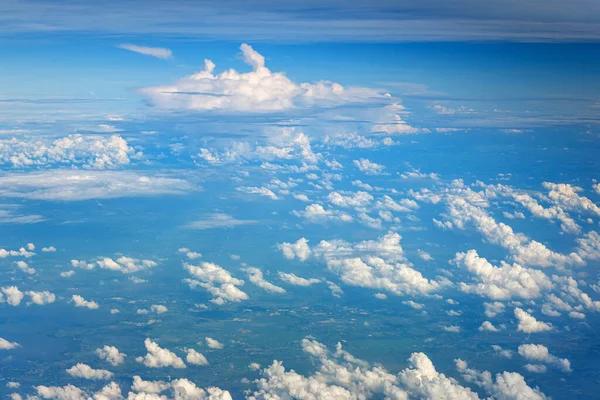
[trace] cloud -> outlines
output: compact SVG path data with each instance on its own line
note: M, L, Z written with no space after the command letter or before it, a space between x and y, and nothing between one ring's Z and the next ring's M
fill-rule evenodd
M224 347L224 345L215 339L213 339L209 337L205 337L205 341L208 347L212 349L223 349Z
M136 361L150 368L154 368L171 367L179 369L187 368L182 359L180 358L174 353L167 349L162 348L155 342L148 338L146 338L144 342L147 352L147 354L143 357L137 357Z
M202 354L193 349L187 349L187 353L186 358L187 363L194 365L200 365L204 366L209 364L205 356Z
M215 304L220 305L230 302L239 302L248 299L248 295L237 287L244 285L244 281L239 279L233 278L229 272L216 264L208 262L204 262L197 266L185 264L185 268L195 279L188 279L183 280L192 288L201 287L208 291L214 298L210 301Z
M499 331L492 323L488 321L484 321L478 329L480 330L478 331L484 331L497 332Z
M30 296L31 300L32 303L38 305L44 305L54 303L56 299L56 296L52 293L48 291L37 292L35 291L26 291L25 294L29 296Z
M320 279L312 278L308 279L300 277L292 273L278 272L279 278L285 282L292 285L299 286L309 286L313 284L321 283L322 281Z
M383 173L385 166L376 163L364 158L357 160L353 160L353 164L362 172L368 175L379 175Z
M517 318L519 322L517 330L522 332L529 333L535 333L540 332L549 331L553 329L552 325L538 320L530 314L520 308L514 308L514 314Z
M492 318L499 314L504 313L505 311L505 306L503 303L496 301L497 302L487 303L489 302L484 302L485 311L485 315L490 318Z
M537 362L541 362L549 364L554 365L560 369L565 372L571 372L571 366L569 360L565 358L561 359L551 354L546 346L533 344L523 344L518 347L518 353L523 357L529 361Z
M312 252L308 244L308 240L305 238L300 238L294 243L283 242L277 245L278 249L282 252L285 258L291 260L297 258L301 261L306 261L310 256Z
M21 346L19 344L15 342L11 342L5 339L0 337L0 350L9 350L14 349Z
M296 84L280 72L271 72L265 65L265 58L247 44L242 44L240 48L244 62L252 68L251 72L243 73L230 69L214 75L215 65L211 60L205 60L203 69L195 74L182 78L173 85L151 87L140 90L151 103L158 108L170 110L212 111L255 112L273 112L305 107L330 107L346 104L366 103L385 99L384 93L378 90L356 87L346 88L337 83L321 81L314 84L304 83Z
M245 269L248 276L249 281L259 287L268 292L275 293L286 293L286 290L267 281L263 278L263 274L261 270L257 268L249 267Z
M8 173L0 174L0 196L10 198L22 198L36 200L65 201L77 201L95 199L107 199L125 197L139 197L165 195L182 195L194 191L196 187L184 180L159 174L142 174L131 171L91 171L63 170L53 170L49 171L24 173Z
M8 287L2 287L0 295L0 303L6 301L10 305L15 307L19 305L25 295L15 286L10 286ZM6 300L4 300L4 296L6 296ZM3 297L2 292L4 295Z
M115 375L111 372L106 370L100 369L93 369L88 364L79 363L66 370L67 373L73 377L82 378L92 380L106 380L110 379Z
M82 296L78 295L72 295L72 300L74 303L76 307L84 307L90 309L98 309L99 307L98 303L94 301L89 301L85 300Z
M293 215L303 218L312 223L324 223L329 221L348 222L352 222L353 218L349 214L342 212L336 210L326 209L321 205L317 203L306 206L304 210L300 211L294 210L292 212Z
M464 268L474 275L474 279L480 282L472 284L460 283L460 289L465 292L470 293L475 293L483 297L487 297L494 300L508 300L512 298L530 299L539 297L544 292L554 288L551 280L541 271L523 267L516 263L511 265L503 262L500 267L495 267L484 258L480 257L475 250L470 250L466 253L457 253L454 261L457 266Z
M168 59L172 58L172 53L170 49L157 47L153 47L141 46L130 44L121 44L116 47L126 50L137 53L154 57L161 59Z
M246 225L258 223L260 221L252 220L241 220L229 215L221 213L217 213L208 215L205 219L197 220L184 225L184 228L202 230L218 228L233 228L233 227Z
M129 274L152 268L158 265L156 262L151 260L142 260L124 256L122 256L114 260L109 257L104 257L92 263L89 263L85 261L75 260L71 260L71 265L76 268L93 269L97 266L102 269L120 272L124 274Z
M95 352L99 357L114 366L117 366L124 363L126 355L118 350L116 347L106 345L101 348L96 349Z
M243 186L245 187L238 187L234 190L241 192L249 194L255 194L266 197L272 200L281 200L281 198L276 195L273 191L265 187L247 187Z

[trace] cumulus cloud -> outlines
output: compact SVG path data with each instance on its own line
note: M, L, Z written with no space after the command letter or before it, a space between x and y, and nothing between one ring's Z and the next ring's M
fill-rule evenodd
M328 107L346 104L366 103L386 99L383 93L377 90L355 87L346 88L338 83L322 81L313 84L305 83L296 84L280 72L272 72L265 65L265 58L246 43L240 46L244 62L253 69L243 74L231 68L219 74L214 73L215 65L211 60L205 60L203 70L179 80L175 84L147 88L140 90L153 105L161 109L174 110L253 112L273 112L305 107Z
M200 353L193 349L187 349L187 351L186 360L188 364L196 365L200 365L204 366L209 364L208 361L204 355Z
M89 301L85 300L82 296L78 295L72 295L72 300L74 303L76 307L84 307L90 309L98 309L99 307L98 303L94 301Z
M300 211L293 210L292 213L294 215L305 219L309 222L316 223L324 223L330 221L349 222L353 221L353 217L346 213L338 211L339 210L326 209L321 205L317 203L306 206L304 210Z
M0 165L9 165L15 168L63 166L80 167L86 169L113 169L129 165L132 160L141 159L143 154L130 146L126 140L119 135L104 136L96 135L85 135L76 134L63 137L50 142L46 139L37 137L33 139L19 140L15 138L8 140L0 140Z
M158 47L152 47L142 46L131 44L121 44L116 47L126 50L140 54L150 56L161 59L168 59L172 58L172 53L170 49Z
M353 164L362 172L368 175L378 175L382 174L385 169L385 166L371 161L362 157L361 159L357 160L353 160Z
M197 220L184 225L184 228L190 229L201 230L220 228L233 228L233 227L246 225L258 223L260 221L252 220L244 220L238 219L230 215L225 214L221 213L214 213L216 214L211 214L202 219Z
M137 357L136 361L143 364L148 367L153 368L171 367L179 369L186 368L186 366L182 359L180 358L174 353L167 349L162 348L155 342L148 338L144 342L147 352L147 354L143 357Z
M529 333L534 333L548 331L553 330L552 325L538 320L530 314L520 308L514 308L514 314L519 322L517 330L522 332Z
M478 331L484 331L497 332L499 331L492 323L488 321L484 321L478 329L480 330Z
M114 366L117 366L124 363L126 355L118 350L117 348L113 346L106 345L101 348L96 349L95 352L99 357Z
M280 279L289 284L299 286L309 286L313 284L321 283L322 281L320 279L312 278L308 279L300 277L292 273L279 272L278 274Z
M212 349L223 349L224 347L224 345L217 340L209 337L205 337L205 341L207 346Z
M545 363L553 365L565 372L571 372L571 366L570 362L567 358L562 359L554 355L550 354L548 349L546 346L533 344L523 344L518 347L518 353L528 361Z
M264 187L248 187L244 186L242 187L238 187L234 190L241 192L249 194L256 194L261 196L266 197L272 200L280 200L282 199L273 192L273 191L268 188Z
M497 301L492 303L484 302L485 311L485 315L489 318L492 318L499 314L504 313L505 311L505 305L502 303Z
M301 261L305 261L309 258L311 254L311 250L308 244L308 240L305 238L299 238L296 242L292 243L284 242L277 245L278 249L282 252L285 258L291 260L297 258Z
M213 297L212 302L218 305L221 305L227 302L238 302L248 299L248 295L237 287L244 285L244 281L233 277L228 271L213 263L207 262L203 262L200 266L196 266L188 264L185 265L185 269L196 279L185 279L184 281L192 288L201 287L207 290Z
M15 307L19 305L25 295L15 286L10 286L8 287L1 287L0 302L1 303L5 301L10 305ZM6 300L3 298L6 297Z
M88 364L79 363L66 370L67 373L73 377L82 378L92 380L107 380L112 378L114 374L109 371L101 369L93 369Z
M63 170L51 170L39 172L0 174L0 196L10 198L22 198L36 200L69 201L77 201L95 199L107 199L125 197L139 197L165 195L181 195L186 194L196 189L193 185L182 179L174 178L161 174L142 174L132 171L91 171Z
M54 303L56 299L56 296L52 293L48 291L43 291L39 292L33 291L26 291L25 294L31 297L31 303L38 305L44 305Z
M487 297L494 300L508 300L512 298L530 299L539 297L544 292L552 289L553 285L550 279L541 271L529 268L525 268L516 263L511 265L503 262L500 267L495 267L484 258L479 256L475 250L471 250L466 253L457 253L454 262L460 267L464 268L474 275L474 280L479 281L473 284L463 283L459 284L462 291L469 293L475 293L483 297Z
M122 256L115 259L108 257L103 257L96 261L92 262L88 262L81 260L71 260L72 267L90 270L95 268L96 266L102 269L121 272L125 274L129 274L155 267L157 263L151 260L142 260L124 256Z
M268 292L275 293L286 293L285 289L275 285L265 280L263 276L263 273L259 268L249 267L245 269L248 276L249 281L264 290Z
M0 350L9 350L14 349L21 346L16 342L11 342L5 339L0 337Z

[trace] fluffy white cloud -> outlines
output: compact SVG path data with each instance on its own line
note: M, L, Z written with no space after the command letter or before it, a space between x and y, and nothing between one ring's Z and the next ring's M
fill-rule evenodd
M20 260L15 263L20 270L29 275L35 274L36 272L36 270L28 265L27 263L21 260Z
M93 380L107 380L112 378L114 374L109 371L101 369L93 369L88 364L79 363L66 370L67 373L73 377L88 379Z
M21 346L16 342L11 342L5 339L0 337L0 350L9 350L14 349Z
M595 231L590 231L581 237L577 239L578 247L577 252L582 258L590 260L600 260L600 235Z
M457 369L463 376L466 381L473 383L486 391L492 398L502 400L518 400L522 399L535 400L543 400L547 398L538 388L532 388L528 386L523 376L517 373L509 372L496 373L495 380L489 371L480 371L468 368L468 364L464 360L457 359L455 361Z
M146 366L152 368L171 367L181 369L186 367L185 362L174 353L167 349L162 348L155 342L148 338L144 342L147 352L147 354L143 357L137 357L135 361L142 363Z
M279 272L278 274L280 279L292 285L301 286L309 286L313 284L321 283L322 281L320 279L312 278L308 279L300 277L292 273Z
M530 299L539 297L545 291L552 289L553 285L550 279L541 271L529 268L525 268L516 263L511 265L503 262L500 267L495 267L484 258L479 256L475 250L471 250L466 253L457 253L454 261L458 266L466 269L475 276L474 277L478 282L472 284L462 283L460 285L461 290L468 293L475 293L483 297L487 297L494 300L508 300L512 298Z
M385 169L385 166L371 161L362 157L361 159L357 160L353 160L353 164L362 172L368 175L378 175L382 174Z
M309 258L311 254L311 250L308 244L308 240L305 238L300 238L294 243L283 242L277 245L278 249L282 252L285 258L291 260L297 258L301 261L305 261Z
M479 331L483 331L498 332L498 330L492 323L488 321L484 321L479 328Z
M248 295L237 287L244 285L244 281L239 279L233 278L229 272L216 264L207 262L203 262L200 266L186 264L185 268L195 279L185 279L191 288L200 287L206 289L214 298L210 301L216 304L221 305L227 302L237 302L248 299Z
M207 346L212 349L223 349L224 347L224 345L217 340L209 337L205 337L205 341Z
M485 315L490 318L492 318L499 314L504 313L505 311L505 306L503 303L496 301L497 302L487 303L489 302L484 302L485 311Z
M265 58L246 43L240 46L244 62L252 67L252 71L243 74L231 68L219 74L214 74L215 64L209 60L205 60L204 69L197 73L181 79L173 85L146 88L141 90L155 106L164 109L174 110L254 112L270 112L302 107L323 106L327 107L343 104L372 102L376 99L385 99L384 93L372 89L360 88L346 88L339 84L323 81L314 84L304 83L298 84L293 82L282 73L270 71L265 65Z
M249 267L245 269L248 276L249 281L259 287L268 292L275 293L286 293L285 289L275 285L265 280L263 276L263 273L259 268Z
M352 222L353 218L349 214L335 210L325 209L322 205L314 203L316 204L307 205L303 211L292 211L292 214L305 219L310 222L315 223L323 223L329 221Z
M130 171L88 171L66 170L50 170L40 172L0 174L0 196L10 198L23 198L37 200L72 201L95 199L108 199L112 198L186 194L196 189L193 185L184 180L160 174L149 175Z
M50 142L46 139L37 137L29 140L18 140L14 138L7 140L0 140L0 165L10 165L15 168L56 166L60 165L77 166L88 169L112 169L122 167L130 164L132 159L140 159L142 154L129 145L127 141L118 135L107 136L74 134Z
M76 268L89 269L93 269L97 266L102 269L108 269L106 270L117 271L126 274L130 274L154 267L158 264L154 261L150 260L142 260L124 256L115 259L108 257L104 257L95 262L89 263L85 261L77 260L71 260L71 265Z
M234 190L239 191L245 193L252 194L256 194L261 196L266 197L272 200L280 200L282 199L278 196L271 190L265 187L248 187L244 186L242 187L238 187Z
M78 295L72 295L72 300L74 303L76 307L84 307L90 309L98 309L99 307L98 303L94 301L89 301L85 300L82 296Z
M549 190L548 197L555 203L566 209L581 212L585 212L600 216L600 208L596 204L586 197L577 194L584 190L579 187L567 184L557 184L549 182L544 182L543 186Z
M518 353L527 360L535 362L541 362L554 365L556 366L565 372L571 372L571 366L569 360L565 358L560 360L560 358L549 353L548 348L542 345L530 344L523 344L518 347Z
M35 253L24 247L22 247L18 249L20 250L8 250L0 248L0 258L15 257L23 257L28 258L32 257L37 253Z
M172 58L172 54L171 50L166 48L154 47L142 46L131 44L121 44L116 47L126 50L137 53L154 57L161 59L168 59Z
M134 376L132 388L133 392L129 392L128 400L164 400L168 399L179 400L233 400L229 392L216 387L210 387L206 389L199 388L192 382L184 378L180 379L176 379L169 382L157 381L144 381L138 376ZM167 390L171 390L169 396L159 394Z
M26 291L25 294L31 297L31 303L38 305L44 305L54 303L56 299L56 296L52 293L48 291L37 292L35 291Z
M99 357L114 366L118 366L124 362L126 355L118 350L116 347L106 345L101 348L96 349L95 352Z
M519 322L517 330L522 332L529 333L534 333L548 331L553 330L552 325L538 320L530 314L520 308L514 308L514 314Z
M255 220L242 220L238 219L226 214L220 213L210 214L206 218L194 221L183 226L188 229L202 230L218 228L232 228L238 226L259 223Z
M350 192L346 194L341 194L337 192L330 192L327 198L330 203L337 206L342 207L366 207L371 203L374 198L371 194L361 191L356 192Z
M202 354L193 349L187 349L187 353L186 358L187 363L194 365L200 365L204 366L209 364L205 356Z
M9 305L14 306L18 306L23 299L24 295L16 286L11 286L7 287L1 287L1 291L7 299L5 300L1 293L0 295L0 303L6 301Z

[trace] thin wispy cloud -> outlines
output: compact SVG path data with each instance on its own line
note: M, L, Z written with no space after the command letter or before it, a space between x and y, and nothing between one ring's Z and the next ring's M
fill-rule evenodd
M166 48L156 47L140 46L132 44L121 44L117 46L122 49L137 53L154 57L161 59L172 59L172 51Z

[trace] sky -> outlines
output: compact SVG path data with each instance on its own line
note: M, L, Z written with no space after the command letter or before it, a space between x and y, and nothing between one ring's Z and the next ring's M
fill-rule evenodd
M0 5L0 396L7 399L122 400L510 399L593 398L599 389L600 320L600 3L591 0L559 1L328 1L55 1L5 0Z

